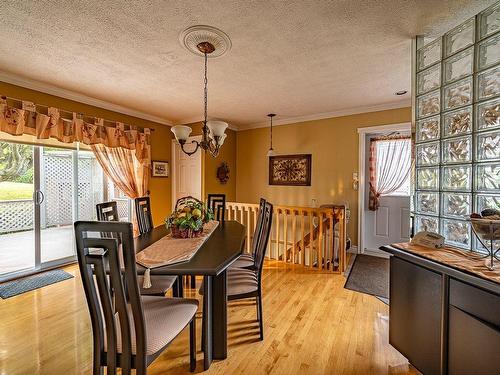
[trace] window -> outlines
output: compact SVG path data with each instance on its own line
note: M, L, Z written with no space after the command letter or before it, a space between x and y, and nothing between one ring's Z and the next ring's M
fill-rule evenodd
M411 153L399 149L405 149L410 150L411 144L411 139L390 139L388 140L381 140L377 141L376 146L377 174L376 172L377 186L382 186L383 184L381 180L385 178L385 180L399 177L401 168L407 168L407 166L411 165ZM411 196L410 175L408 172L402 184L396 190L386 193L382 193L381 196ZM399 157L399 155L406 160L394 160L394 158ZM386 162L389 167L388 169L381 164ZM394 152L396 148L399 152Z

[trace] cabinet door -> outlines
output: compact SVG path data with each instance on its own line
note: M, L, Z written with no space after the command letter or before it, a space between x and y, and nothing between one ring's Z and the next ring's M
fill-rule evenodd
M441 318L441 276L437 273L398 258L393 256L390 261L390 304L389 339L391 344L407 358L413 366L426 375L440 374L440 349L441 338L440 334Z
M500 332L492 326L481 321L461 310L455 307L450 305L449 314L449 335L448 358L448 367L450 375L491 374L500 374Z

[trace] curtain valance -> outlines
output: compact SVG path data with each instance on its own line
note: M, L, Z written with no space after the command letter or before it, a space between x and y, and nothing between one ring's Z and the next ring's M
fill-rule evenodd
M39 139L46 139L53 138L64 143L80 142L87 145L102 145L113 148L119 147L133 151L138 161L145 167L149 168L151 162L150 129L146 128L141 131L132 125L129 129L125 129L125 124L117 122L112 126L105 126L103 118L96 118L91 121L86 121L74 112L72 119L62 118L59 108L48 107L47 114L37 112L33 103L23 102L23 109L9 106L6 99L0 97L0 130L11 135L31 135Z

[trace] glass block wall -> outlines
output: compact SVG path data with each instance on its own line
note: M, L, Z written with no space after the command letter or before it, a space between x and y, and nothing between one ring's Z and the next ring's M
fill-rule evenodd
M470 249L481 249L473 236L467 218L473 212L480 212L487 207L500 209L500 6L500 2L426 45L420 37L416 44L414 88L415 93L414 132L416 166L413 208L415 212L414 231L427 230L437 232L443 235L449 245Z

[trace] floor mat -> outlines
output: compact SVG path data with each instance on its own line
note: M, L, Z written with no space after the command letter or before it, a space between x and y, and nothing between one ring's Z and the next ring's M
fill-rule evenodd
M345 284L344 288L388 299L389 297L389 259L361 254L358 254L355 259Z
M75 277L71 274L61 269L57 269L26 277L0 284L0 297L4 299L8 298L52 284Z

